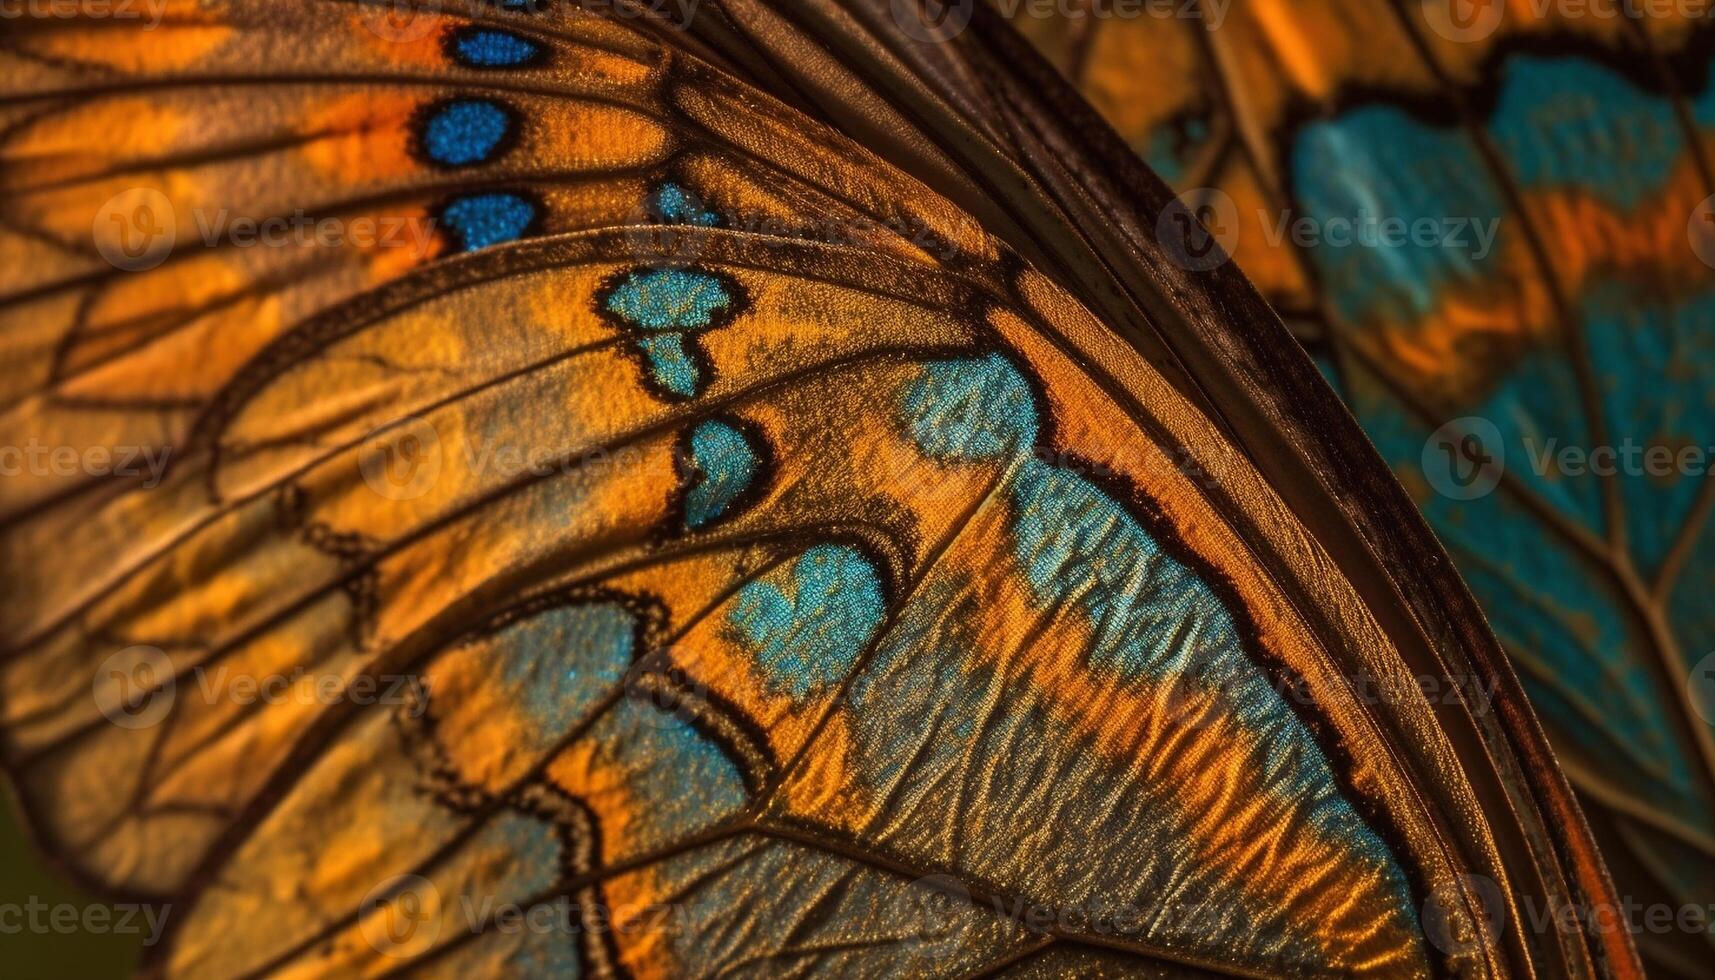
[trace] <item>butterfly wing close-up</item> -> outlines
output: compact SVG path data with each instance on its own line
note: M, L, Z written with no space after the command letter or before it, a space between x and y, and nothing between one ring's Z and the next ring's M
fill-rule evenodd
M1046 18L1000 4L1151 165L1177 188L1311 349L1429 520L1482 603L1596 828L1621 891L1642 905L1707 910L1715 904L1715 627L1706 601L1715 561L1715 482L1706 478L1715 439L1715 244L1710 120L1715 117L1715 38L1706 4L1258 2L1181 7L1190 17L1117 16L1115 6L1085 5L1076 17ZM1711 932L1705 927L1642 930L1638 942L1663 971L1705 976ZM1382 238L1384 219L1412 228L1403 244Z
M1239 270L1158 233L1197 216L995 10L889 0L365 3L354 0L156 0L152 5L26 5L0 36L0 393L6 472L0 487L0 750L30 837L61 874L104 901L160 913L136 966L143 976L1642 976L1599 846L1488 623L1429 524L1291 333Z

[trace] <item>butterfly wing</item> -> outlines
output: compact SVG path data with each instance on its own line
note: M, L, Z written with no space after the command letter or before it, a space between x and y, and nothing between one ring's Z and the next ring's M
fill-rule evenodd
M929 71L855 56L841 101L795 82L829 55L789 44L806 25L745 34L759 7L712 6L690 35L570 7L438 6L376 21L376 7L329 3L172 7L153 38L102 24L37 22L10 40L7 226L15 255L43 257L6 286L21 379L10 423L87 463L98 446L169 454L158 473L45 468L8 500L4 717L8 766L41 835L83 877L126 895L174 903L172 930L149 964L163 974L923 972L1097 968L1402 974L1627 971L1623 936L1526 933L1521 901L1601 886L1575 854L1563 859L1532 791L1508 797L1491 752L1532 752L1530 739L1484 740L1485 705L1423 695L1415 668L1448 649L1350 575L1356 549L1331 531L1339 504L1298 516L1320 485L1278 487L1234 429L1167 340L1117 335L1109 318L1156 303L1113 289L1093 306L1046 273L1091 245L1053 203L984 199L974 173L1036 187L1030 148L902 136L876 147L942 168L946 197L812 117ZM363 218L430 229L414 246L358 242ZM250 221L294 235L300 206L317 236L248 248ZM950 119L969 89L933 87ZM860 39L862 19L816 27ZM1011 246L1042 229L1032 257Z
M1235 257L1327 362L1348 403L1413 493L1483 602L1573 780L1596 811L1629 890L1700 904L1712 891L1710 720L1701 667L1711 637L1698 603L1712 489L1700 460L1712 433L1708 401L1704 199L1712 189L1704 117L1711 45L1699 19L1530 16L1498 4L1475 5L1460 19L1444 4L1265 3L1205 14L1205 21L1072 19L1054 27L1075 36L1039 38L1135 147L1192 197L1219 201ZM1430 219L1435 241L1388 245L1379 221ZM1471 483L1466 461L1445 451L1470 441L1501 464ZM1182 64L1183 88L1137 85L1143 65ZM1659 954L1687 965L1704 956L1682 943Z

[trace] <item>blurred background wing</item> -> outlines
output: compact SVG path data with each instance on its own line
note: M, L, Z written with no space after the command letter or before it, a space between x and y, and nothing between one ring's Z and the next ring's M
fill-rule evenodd
M1062 972L1120 968L1159 974L1636 975L1627 938L1610 928L1532 929L1529 910L1609 898L1605 878L1521 705L1433 543L1242 278L1220 268L1191 276L1136 232L1166 191L1103 143L1035 64L986 14L953 46L879 4L703 4L694 21L613 5L320 3L166 3L158 23L28 19L4 38L4 328L7 431L18 433L22 478L5 483L0 720L8 769L38 837L83 881L118 897L170 904L173 921L145 967L170 976Z
M1020 4L1014 18L1149 163L1178 187L1314 353L1428 517L1483 604L1601 835L1623 891L1645 902L1706 906L1715 895L1714 677L1708 670L1715 634L1704 599L1715 551L1708 518L1715 486L1706 476L1715 435L1715 357L1709 155L1714 39L1706 18L1655 10L1606 17L1571 8L1533 15L1528 4L1260 0L1245 4L1198 3L1168 16L1114 17L1098 3L1073 18L1035 18ZM1678 929L1639 938L1661 967L1697 975L1709 955L1706 938Z

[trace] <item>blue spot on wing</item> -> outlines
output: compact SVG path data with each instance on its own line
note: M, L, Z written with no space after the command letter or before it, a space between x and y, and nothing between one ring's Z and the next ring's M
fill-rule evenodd
M720 216L704 207L698 199L678 183L666 182L655 191L651 203L651 210L664 223L705 227L716 227L722 222Z
M837 684L850 670L881 624L885 603L878 575L868 560L854 548L841 545L820 545L805 551L785 574L747 583L740 591L728 620L740 642L753 651L771 689L801 700Z
M472 195L456 199L442 210L441 219L456 238L460 251L472 251L515 240L526 234L537 218L538 207L529 200L515 193L497 192Z
M702 329L711 325L718 313L731 307L733 301L722 281L714 275L692 269L662 268L633 272L624 279L607 300L607 309L635 328L652 331Z
M687 349L685 336L676 332L638 338L637 344L648 362L651 375L657 384L671 394L685 398L693 397L697 392L702 372Z
M709 328L736 308L736 298L722 279L709 273L685 267L638 269L627 274L609 293L604 302L605 309L631 328L644 334L635 340L647 363L649 377L658 389L685 399L696 395L706 383L705 374L693 354L691 332Z
M753 487L763 460L746 434L735 426L719 420L709 420L693 430L690 441L691 459L697 470L696 480L687 493L685 508L686 525L694 530L726 515L735 500Z
M430 159L444 166L464 166L484 162L493 154L511 130L513 122L510 112L493 101L484 99L463 99L445 103L434 110L423 127L422 144Z
M542 53L542 48L535 42L508 31L482 28L470 28L457 33L452 40L452 51L457 60L468 67L481 68L516 67L533 63Z

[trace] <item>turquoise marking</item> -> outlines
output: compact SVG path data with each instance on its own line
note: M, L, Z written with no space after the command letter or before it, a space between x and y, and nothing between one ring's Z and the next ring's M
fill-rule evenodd
M771 690L784 693L799 701L830 688L846 675L882 623L886 603L875 568L856 549L841 545L818 545L797 558L789 571L744 585L728 617L739 641L752 650Z
M607 304L609 310L637 329L652 331L705 329L710 325L717 314L730 308L734 303L722 281L713 275L692 269L674 268L657 268L632 272L609 297Z
M696 481L687 492L685 511L686 525L692 529L698 529L725 515L736 499L752 487L762 464L760 455L741 430L721 420L710 420L697 427L691 434L691 460L697 471Z
M1482 605L1503 645L1520 654L1518 675L1534 708L1586 758L1611 761L1606 770L1626 791L1654 800L1659 807L1686 820L1700 819L1707 811L1697 798L1689 767L1663 714L1651 674L1634 656L1640 638L1629 629L1603 576L1538 518L1501 491L1469 501L1453 501L1429 490L1416 496L1419 505ZM1410 484L1426 485L1419 463L1428 430L1415 422L1389 391L1361 373L1352 391L1352 405L1384 459ZM1512 460L1509 448L1509 471L1530 468Z
M658 384L672 394L685 398L693 397L697 392L700 380L700 370L686 347L686 338L680 334L662 334L637 339L637 343L649 362L651 374Z
M471 195L456 199L443 209L441 219L454 233L461 251L469 252L515 240L526 234L537 215L536 205L518 194L500 192Z
M740 771L724 751L678 713L645 701L626 699L615 706L587 735L596 747L598 762L617 770L632 798L631 819L623 839L613 842L619 857L653 849L708 827L742 807L747 797ZM617 834L619 828L607 827L604 831Z
M967 460L990 459L1033 442L1038 424L1031 391L1016 370L1000 355L990 355L982 359L929 364L906 392L902 407L911 436L926 453L939 458Z
M541 47L531 40L504 30L478 28L468 28L459 32L453 40L452 49L455 58L467 67L480 68L506 68L526 65L536 60L542 53Z
M1157 127L1150 133L1147 144L1141 152L1145 162L1167 183L1176 185L1184 177L1188 158L1210 135L1208 119L1201 115L1186 118L1181 122L1169 121Z
M1497 245L1484 255L1473 228L1464 228L1464 247L1437 240L1427 245L1408 236L1403 244L1381 238L1382 222L1402 218L1406 225L1420 217L1476 219L1488 227L1505 212L1501 197L1475 147L1463 133L1428 128L1395 107L1367 106L1334 119L1305 126L1292 153L1293 178L1304 213L1323 234L1308 252L1340 317L1360 326L1379 320L1412 323L1436 308L1448 289L1481 282L1496 259ZM1338 222L1356 223L1352 240L1330 241Z
M636 341L646 360L651 378L658 387L675 396L689 399L699 393L707 380L692 354L690 333L711 327L719 316L732 312L737 302L721 279L703 271L677 267L641 269L630 272L606 298L606 309L636 331L644 332Z
M1649 288L1603 282L1587 289L1579 306L1610 430L1632 456L1622 480L1629 544L1638 565L1648 572L1659 568L1685 522L1710 467L1715 467L1710 451L1715 445L1715 290L1702 290L1674 304ZM1693 648L1708 652L1707 637Z
M1661 189L1686 149L1671 102L1637 87L1607 67L1579 57L1546 58L1520 55L1507 60L1502 73L1500 98L1488 126L1518 180L1528 188L1570 187L1585 191L1621 209L1633 208ZM1715 102L1708 93L1693 107L1695 113L1708 112Z
M557 731L586 711L622 679L635 655L637 622L634 613L620 605L608 602L570 606L549 610L513 626L503 633L501 678L512 699L543 732Z
M1570 189L1585 193L1627 211L1659 194L1672 171L1684 161L1686 148L1670 101L1640 89L1612 70L1586 59L1517 55L1507 61L1500 76L1501 93L1488 125L1490 136L1525 190ZM1329 220L1365 214L1379 218L1477 218L1486 222L1506 214L1504 199L1470 137L1456 128L1429 125L1392 106L1366 105L1334 119L1304 126L1290 154L1293 182L1304 213L1325 228ZM1480 256L1481 249L1448 244L1391 246L1330 244L1325 238L1308 251L1339 315L1359 326L1380 319L1410 323L1432 310L1451 291L1494 280L1497 247ZM1691 109L1701 125L1715 124L1715 69L1712 65L1710 83Z
M487 161L511 129L512 121L510 113L498 103L484 99L462 99L444 104L428 119L423 132L423 145L432 161L445 166L464 166Z
M1115 683L1194 677L1228 704L1226 714L1262 737L1269 753L1255 762L1268 779L1286 784L1285 795L1307 809L1306 817L1327 839L1344 844L1356 860L1384 875L1398 894L1404 914L1411 914L1409 889L1391 852L1344 797L1315 738L1243 648L1237 626L1219 595L1194 571L1167 553L1127 509L1082 475L1039 459L1032 450L1039 423L1035 400L1027 381L1009 361L993 355L979 360L931 364L901 390L900 409L904 427L922 451L935 457L968 460L1010 458L1016 473L1001 492L1009 512L1015 555L1033 596L1044 613L1070 604L1085 616L1092 631L1086 658L1091 671L1112 677ZM903 615L940 617L945 606L912 607Z
M700 202L680 185L674 182L663 183L655 192L652 201L652 213L658 215L662 221L672 224L689 225L703 227L715 227L722 223L719 215L704 208Z

